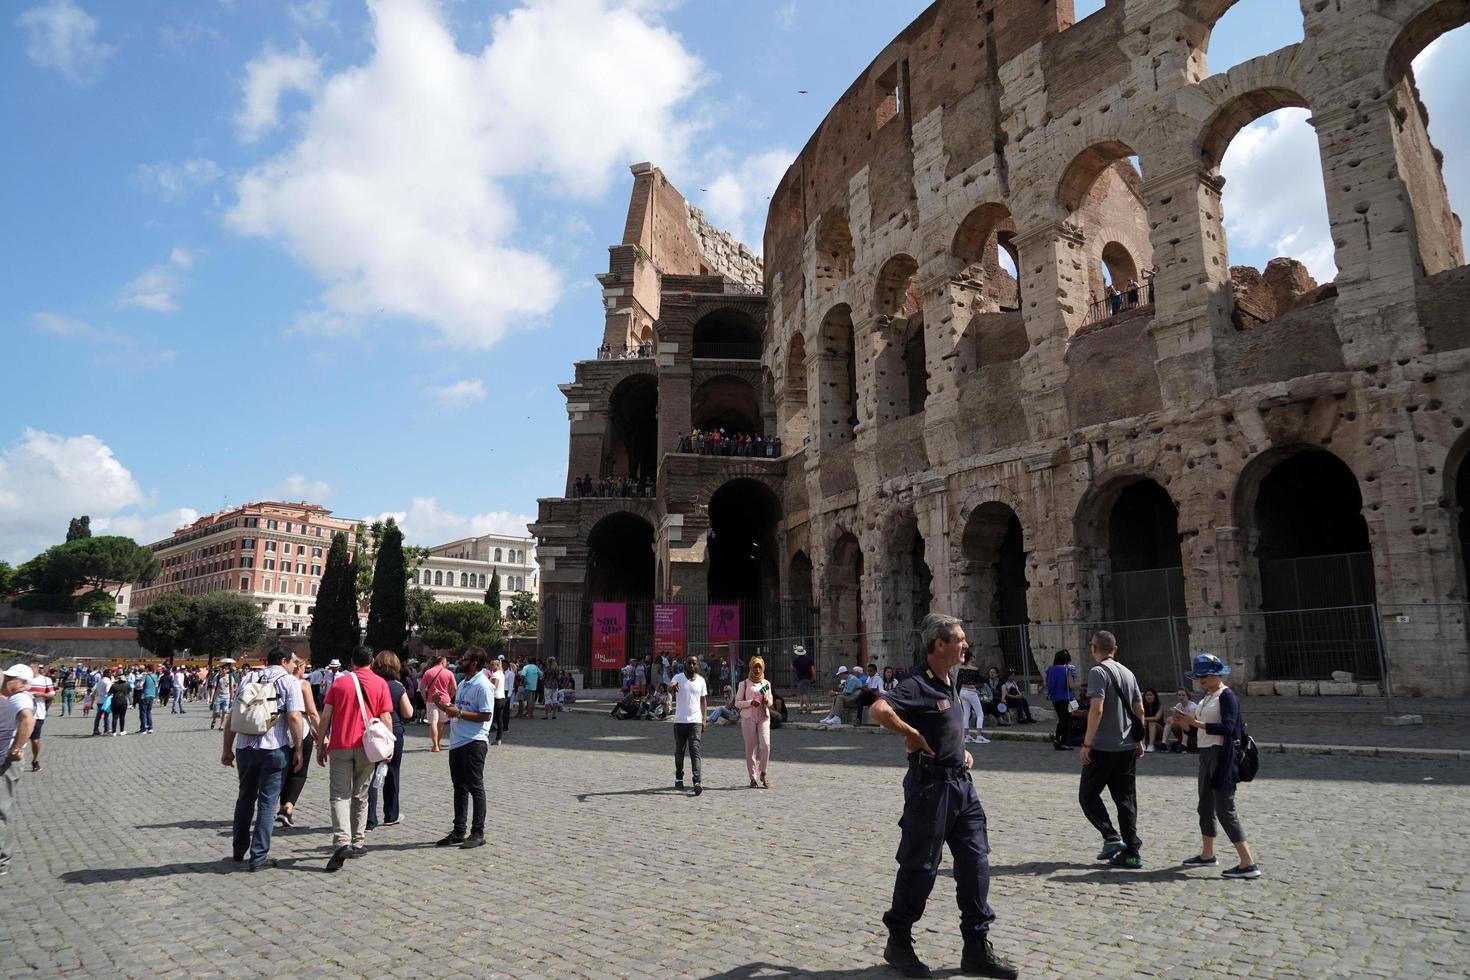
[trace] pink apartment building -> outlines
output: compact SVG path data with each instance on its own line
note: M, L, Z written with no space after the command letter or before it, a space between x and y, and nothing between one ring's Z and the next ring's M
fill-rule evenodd
M199 595L228 589L249 597L259 605L268 627L300 633L308 628L333 532L345 531L352 545L355 522L333 518L330 511L318 505L267 501L248 504L202 517L163 540L149 545L161 563L162 572L153 582L136 584L131 598L134 613L170 591Z

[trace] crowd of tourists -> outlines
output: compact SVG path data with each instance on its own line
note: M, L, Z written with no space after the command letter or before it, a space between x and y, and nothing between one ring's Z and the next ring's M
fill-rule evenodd
M653 341L644 341L635 345L625 344L621 345L601 344L597 350L597 360L607 360L649 358L653 356Z
M721 427L704 429L697 428L679 438L676 450L681 453L715 456L778 458L782 455L782 441L779 436L767 437L759 434L731 431Z
M612 498L644 497L649 498L656 496L656 482L653 476L639 477L627 476L602 478L595 480L588 474L573 480L573 496L577 498L595 497Z

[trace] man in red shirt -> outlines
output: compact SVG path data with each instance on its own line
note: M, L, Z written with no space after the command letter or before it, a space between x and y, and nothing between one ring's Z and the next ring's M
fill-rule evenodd
M336 872L348 857L361 857L365 852L364 838L368 803L368 790L375 766L367 757L363 747L363 737L368 719L375 717L391 730L391 699L387 683L370 670L373 654L368 646L358 646L352 654L352 670L341 675L335 680L326 696L317 734L319 765L326 765L330 756L330 802L335 849L326 867L327 872Z
M446 657L442 655L437 656L432 666L424 672L420 683L422 696L426 705L426 719L429 726L431 745L429 752L441 752L441 724L447 723L447 719L439 705L443 703L452 703L455 698L457 685L453 673L446 667Z

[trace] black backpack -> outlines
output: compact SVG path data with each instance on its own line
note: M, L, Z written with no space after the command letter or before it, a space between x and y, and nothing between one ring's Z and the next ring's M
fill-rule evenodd
M1242 782L1252 782L1259 771L1259 751L1256 743L1247 731L1246 726L1242 722L1242 738L1235 743L1237 781Z

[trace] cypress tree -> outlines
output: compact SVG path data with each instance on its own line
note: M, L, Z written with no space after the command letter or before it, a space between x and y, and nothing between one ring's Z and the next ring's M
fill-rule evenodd
M375 652L384 650L401 651L407 629L406 598L407 581L403 548L403 534L394 521L389 518L377 551L366 637L366 644Z
M319 587L310 633L311 664L315 667L321 667L336 659L347 665L358 638L355 573L349 561L349 551L345 533L337 532L333 536L325 568Z
M501 599L498 572L492 571L488 587L483 600L485 605L491 607L498 621L501 615Z

